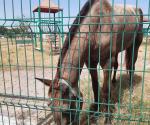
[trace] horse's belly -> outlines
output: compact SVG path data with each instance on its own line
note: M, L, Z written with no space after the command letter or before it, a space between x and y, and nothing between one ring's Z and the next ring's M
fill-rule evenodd
M132 32L131 34L131 30L130 32L124 33L123 33L119 36L122 36L117 39L116 48L117 51L120 52L130 47L130 45L131 47L134 41L137 42L135 41L136 35L136 33Z

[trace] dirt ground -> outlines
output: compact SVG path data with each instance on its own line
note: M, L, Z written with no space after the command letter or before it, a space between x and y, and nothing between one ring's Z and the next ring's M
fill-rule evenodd
M12 44L8 41L0 40L0 55L0 116L0 125L4 122L4 125L10 124L11 125L26 125L30 124L35 125L43 120L50 112L47 106L47 101L42 100L47 97L48 88L41 83L35 80L34 78L37 77L53 78L55 74L58 59L59 55L51 55L46 43L43 44L45 51L41 52L35 49L31 44L27 45L20 45ZM115 105L115 109L114 114L120 116L121 118L128 119L130 115L138 119L140 117L147 120L150 119L150 77L150 39L147 40L148 43L146 45L146 39L144 39L139 51L139 55L136 64L136 68L133 85L133 94L129 90L129 77L126 73L126 70L121 73L120 69L125 69L124 64L123 67L119 66L117 74L117 80L116 87L114 88L116 92L114 96L118 96L118 101ZM83 112L87 111L89 106L93 101L93 94L92 90L90 74L85 66L81 74L79 86L81 91L83 92L84 101ZM100 86L102 86L103 78L103 74L101 69L98 65L98 67ZM3 95L17 95L17 98L8 98ZM103 118L97 121L97 125L102 122ZM114 125L121 122L117 120L114 120ZM144 125L150 124L148 122L146 123L140 123ZM121 56L119 56L118 61L121 62L120 60ZM129 122L122 122L123 124L127 124ZM27 97L28 99L25 98L23 99L19 97ZM136 124L135 122L131 122L132 125ZM28 97L35 98L30 100ZM118 116L115 117L118 118Z

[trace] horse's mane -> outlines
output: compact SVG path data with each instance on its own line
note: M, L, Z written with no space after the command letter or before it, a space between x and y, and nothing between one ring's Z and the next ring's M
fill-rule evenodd
M69 41L71 45L71 43L73 38L76 33L78 28L79 28L79 25L77 24L81 24L83 21L88 12L91 5L89 4L92 4L88 1L90 0L88 0L84 5L80 12L78 14L76 18L70 28L68 33L67 34L64 44L62 50L62 56L63 58L65 54L68 49L69 45Z
M69 43L71 44L73 38L76 33L77 29L78 29L79 25L76 24L81 24L83 21L85 17L88 12L89 9L91 5L89 4L92 4L88 1L90 0L88 0L84 5L80 12L78 14L76 18L70 28L68 33L67 33L65 41L61 50L61 55L59 57L58 63L57 67L58 66L57 70L56 77L59 77L60 76L59 69L60 66L62 61L63 61L65 55L68 49L69 45ZM69 35L70 34L72 35Z
M67 33L65 41L61 50L61 56L59 56L58 64L57 67L58 65L56 76L59 77L59 70L61 63L62 62L67 51L70 43L70 45L71 45L73 37L74 37L80 25L77 24L81 24L88 13L90 8L91 6L92 8L92 6L96 0L88 0L84 5L81 10L78 14L76 18L70 28L68 33ZM108 1L107 0L103 0L104 4L105 4L105 8L108 8L106 9L110 8L110 5Z
M65 40L62 50L62 58L62 60L64 56L63 55L65 55L65 54L68 49L69 45L69 40L71 45L71 43L73 38L76 33L79 26L78 24L81 24L83 21L85 17L89 11L90 7L93 5L96 0L88 0L84 5L80 12L78 14L76 18L70 28ZM106 11L111 10L111 6L109 2L106 0L102 0L104 7L104 8Z

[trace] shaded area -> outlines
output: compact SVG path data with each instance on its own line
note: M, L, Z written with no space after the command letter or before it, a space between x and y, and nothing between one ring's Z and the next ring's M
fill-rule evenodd
M132 89L133 89L134 92L134 89L136 89L135 86L141 83L142 77L136 74L135 73L133 78L133 82L131 82L131 86L130 85L129 75L128 74L123 74L122 76L119 77L119 78L118 77L116 83L115 83L114 92L112 96L112 98L114 98L113 100L116 100L115 103L122 102L122 97L124 96L124 92L127 89L129 91L130 94L134 94L132 93ZM117 100L117 99L119 99L120 96L120 100ZM114 99L117 98L117 99ZM133 88L132 88L133 87Z
M134 94L134 90L135 90L137 85L141 83L142 77L136 74L134 75L133 86L133 92L129 90L131 90L129 84L129 75L125 74L124 74L117 78L115 85L116 86L111 87L111 103L109 104L110 108L110 113L113 120L111 121L114 123L118 116L114 116L117 115L118 115L117 112L118 108L117 105L120 105L119 110L123 110L121 109L128 107L132 101L132 95ZM103 124L105 114L103 113L107 114L107 112L105 112L105 106L108 105L102 97L100 97L101 102L99 102L99 106L100 110L97 112L94 111L94 104L91 105L90 109L91 113L89 112L83 112L81 115L80 123L83 125L92 124ZM125 91L128 91L129 99L127 102L123 102L124 94L128 93ZM120 119L123 119L125 115L122 115ZM126 113L129 114L129 113L130 112ZM131 99L130 97L131 94ZM130 115L132 115L131 113Z

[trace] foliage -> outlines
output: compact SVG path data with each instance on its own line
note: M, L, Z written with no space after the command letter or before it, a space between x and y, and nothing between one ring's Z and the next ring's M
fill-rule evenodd
M30 37L31 35L29 31L30 27L29 27L28 23L24 22L19 22L19 25L15 27L12 27L0 26L0 35L4 35L6 37L12 38L17 36L21 36L24 35Z

